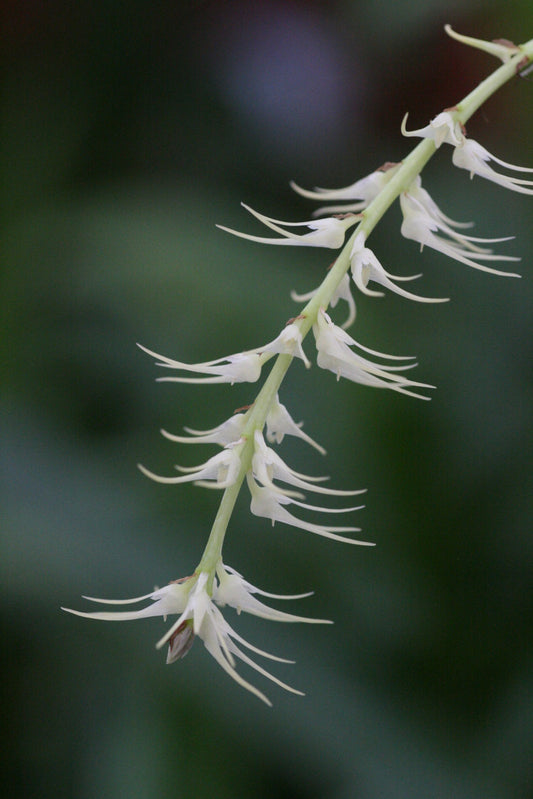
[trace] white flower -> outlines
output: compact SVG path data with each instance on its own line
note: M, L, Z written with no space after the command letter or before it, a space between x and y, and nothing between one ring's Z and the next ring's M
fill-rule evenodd
M242 206L251 213L264 224L271 229L280 234L283 238L261 237L243 233L218 224L217 227L236 236L260 243L283 245L309 246L336 249L340 248L344 241L346 230L356 222L356 218L340 219L333 217L296 223L284 222L272 219L255 211L243 203ZM287 227L309 227L310 231L302 235L284 230L280 225Z
M242 430L244 426L246 415L242 413L237 413L216 427L209 430L202 431L184 427L185 431L191 435L187 436L180 436L172 434L162 429L161 432L163 436L172 441L179 443L187 443L198 444L202 443L213 444L217 444L223 447L233 443L237 443L241 437Z
M464 136L461 125L452 115L448 110L440 113L425 127L417 130L407 131L406 124L408 114L405 115L402 121L401 128L402 134L407 137L432 138L437 149L445 142L454 146L462 143Z
M338 513L359 510L362 506L348 508L334 509L315 506L300 502L285 493L281 493L279 489L268 486L260 487L251 475L247 473L247 480L251 496L251 503L250 508L252 513L257 516L271 519L273 525L278 521L333 540L346 543L372 546L372 543L352 539L337 534L341 532L358 532L361 528L351 527L326 526L306 522L296 517L287 510L283 505L294 504L308 510L330 513Z
M426 298L411 293L396 285L392 280L412 280L421 276L419 275L406 277L396 276L387 272L372 251L365 246L365 235L361 232L355 238L350 258L351 264L351 273L354 281L358 288L364 293L371 296L384 296L382 292L373 291L368 288L368 282L375 282L405 298L421 302L433 303L438 302L446 302L448 298Z
M205 378L169 377L156 378L161 382L201 383L205 384L224 383L255 382L259 379L263 362L259 353L255 350L247 352L234 354L210 361L194 364L187 364L166 357L156 353L139 344L140 349L159 360L156 365L164 367L207 375Z
M471 179L476 175L491 181L515 192L532 195L533 189L526 186L533 186L533 181L509 176L498 172L491 167L488 162L492 161L510 170L514 171L532 173L533 169L514 165L504 161L493 155L475 140L465 138L462 143L454 148L452 159L454 166L468 170Z
M511 237L490 239L474 237L456 231L461 225L443 215L426 192L415 181L408 190L400 195L400 204L403 216L401 232L404 237L419 242L422 249L425 244L460 262L477 269L499 275L519 277L516 273L510 273L491 268L476 261L516 261L521 259L510 256L494 255L491 250L479 247L478 243L491 243L509 240ZM444 232L445 236L437 235Z
M409 132L405 128L407 114L402 123L402 133L406 136L416 136L424 138L432 138L435 142L436 147L440 147L444 142L453 146L452 162L457 167L467 170L472 178L477 175L513 191L530 195L533 194L533 181L522 178L513 177L498 172L490 166L488 162L492 161L512 171L527 173L532 173L533 169L519 166L506 162L493 155L475 140L466 137L464 129L451 113L446 111L439 114L424 128Z
M343 329L347 329L355 321L356 315L356 305L351 290L350 280L348 274L344 274L330 300L330 307L335 308L339 300L345 300L348 305L348 317L341 326ZM317 290L316 289L306 294L300 295L291 290L291 299L296 302L306 302L312 299Z
M301 358L306 366L310 365L303 351L301 332L296 324L290 324L283 329L276 339L261 347L251 350L222 357L211 361L194 364L186 364L156 353L139 344L139 348L148 354L158 359L156 365L167 368L191 372L208 376L203 378L171 377L158 378L158 381L210 384L223 383L256 382L260 376L262 366L275 354L288 354Z
M325 481L329 477L314 477L297 472L286 465L277 453L266 445L261 431L256 430L254 434L254 454L252 460L252 471L254 478L260 482L263 486L288 496L301 496L293 492L287 491L274 484L272 480L277 480L304 490L327 495L348 496L364 493L365 490L336 490L315 484Z
M294 182L290 184L294 191L302 196L310 199L330 202L334 200L348 200L353 201L346 205L323 207L314 212L313 216L318 216L324 213L357 213L365 209L375 198L399 168L400 164L387 163L378 169L347 187L336 189L326 189L318 187L311 191L303 189Z
M108 600L84 597L93 602L116 605L134 604L149 598L153 603L136 611L108 612L83 612L66 608L61 608L70 613L86 618L110 621L134 620L154 616L179 615L177 619L157 644L157 649L169 643L167 663L172 663L187 654L196 636L203 640L205 647L218 663L237 683L269 705L272 704L264 694L241 677L236 670L236 659L239 659L281 687L291 692L302 695L302 693L282 682L249 658L239 647L237 643L257 654L279 662L292 662L269 654L249 644L237 634L227 622L217 606L230 605L239 612L244 611L266 619L285 622L332 623L327 620L306 618L285 613L272 609L255 599L252 594L257 593L278 598L297 598L310 595L306 594L290 597L277 597L261 591L245 581L237 572L219 563L216 570L220 583L215 577L211 597L208 590L209 574L205 572L177 581L144 596L126 600Z
M302 343L302 335L300 330L294 322L286 326L274 341L260 349L261 354L289 354L301 358L307 368L310 368L311 365L303 350Z
M157 482L165 484L179 484L189 482L193 482L198 486L211 488L224 489L234 484L239 474L241 463L239 453L229 444L223 451L212 457L204 463L194 467L175 467L181 472L187 472L184 476L164 477L155 474L142 465L138 464L140 471L148 477Z
M279 402L279 398L277 394L275 399L271 404L266 419L266 434L267 440L271 443L275 442L280 444L286 434L300 438L305 441L316 449L322 454L326 455L326 450L316 442L301 429L303 422L297 423L293 420L285 406Z
M320 367L330 370L339 378L344 377L358 383L380 388L389 388L402 393L422 399L430 399L410 390L417 387L434 388L429 385L412 381L395 373L416 367L416 363L398 366L388 365L377 365L349 348L356 347L371 355L396 361L401 360L411 360L413 356L396 356L386 355L367 348L357 342L344 331L333 323L325 311L321 309L318 314L316 323L313 327L318 353L317 362Z
M252 594L258 594L272 599L291 600L304 598L311 596L313 592L294 595L279 595L263 591L246 581L240 574L230 567L220 562L217 567L217 574L219 581L214 590L213 597L217 604L222 607L228 605L234 608L239 614L243 611L267 620L285 622L294 622L331 624L331 620L309 618L280 611L269 607L255 598Z

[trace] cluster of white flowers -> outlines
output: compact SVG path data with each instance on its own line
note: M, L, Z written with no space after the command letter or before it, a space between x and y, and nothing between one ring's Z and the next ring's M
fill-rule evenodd
M158 616L179 615L177 619L157 644L158 649L168 643L167 664L172 663L186 655L193 643L195 636L200 638L208 651L225 671L239 684L270 705L269 699L260 691L241 677L236 670L236 657L261 674L285 689L298 695L302 693L281 681L256 663L237 645L240 644L253 653L278 662L289 663L293 662L265 652L248 643L233 630L218 608L228 606L271 621L331 624L329 620L307 618L272 609L256 598L254 594L276 599L299 599L311 595L307 593L291 596L276 595L265 592L245 581L242 576L219 560L216 565L215 576L205 572L196 573L190 577L175 581L146 595L126 600L108 600L89 597L83 597L95 603L115 605L135 604L149 599L153 603L138 610L122 611L84 612L63 608L68 612L82 617L108 621L123 621Z
M422 186L420 172L433 153L445 144L453 147L452 164L515 192L533 195L533 181L495 171L492 162L516 174L533 172L498 159L466 135L464 123L483 101L473 92L458 105L439 114L424 128L409 132L403 119L402 134L423 139L403 162L387 164L345 188L306 190L293 183L294 190L303 197L324 203L307 222L281 222L244 206L256 219L277 235L268 237L246 234L221 226L222 230L261 244L316 247L342 250L318 288L304 295L292 293L293 300L307 303L271 342L257 348L194 364L178 361L140 347L172 374L159 380L196 384L257 383L271 358L276 361L253 403L209 431L185 428L186 436L161 431L164 436L175 443L216 445L222 450L195 467L176 466L177 474L162 477L140 465L142 473L162 484L190 483L224 491L205 551L194 574L134 600L90 600L121 605L150 599L152 603L138 610L118 612L69 612L86 617L113 621L172 615L178 617L156 646L168 645L168 664L186 655L196 635L221 667L238 683L269 704L264 694L241 677L235 668L238 659L287 690L300 694L255 663L241 647L261 656L288 663L245 642L226 621L219 608L226 606L274 621L320 623L327 621L302 617L272 609L257 599L255 593L275 599L299 599L310 594L283 597L260 591L222 562L222 545L237 495L246 481L250 494L251 514L335 540L352 544L369 544L344 534L359 531L357 527L312 523L293 514L288 507L326 514L350 513L362 506L332 507L308 504L302 491L326 497L347 497L363 493L359 490L336 490L323 485L328 478L305 475L289 467L269 444L280 444L286 435L298 437L325 455L325 450L304 432L279 400L278 390L294 357L310 369L311 360L302 348L306 334L313 331L318 366L350 381L427 400L423 391L434 387L406 377L416 364L412 356L387 355L361 344L345 331L356 319L355 290L372 297L383 297L383 289L409 300L427 303L445 302L448 298L428 298L408 291L399 284L422 275L400 276L389 273L366 243L371 232L390 205L398 198L403 218L400 234L470 267L499 275L517 275L487 266L494 261L516 261L516 257L495 254L489 246L509 239L505 238L482 239L465 233L472 225L447 217ZM503 41L492 43L459 36L447 28L449 35L499 57L505 64L481 85L486 98L533 59L533 41L519 47ZM348 318L338 327L327 312L341 300L348 304Z

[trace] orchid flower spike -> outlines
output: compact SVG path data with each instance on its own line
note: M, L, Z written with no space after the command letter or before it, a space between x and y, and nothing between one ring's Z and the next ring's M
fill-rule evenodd
M330 202L336 200L350 200L350 204L321 207L314 212L312 216L320 216L325 213L358 213L364 210L374 200L398 169L400 164L387 163L378 169L347 187L336 189L326 189L317 187L313 190L305 190L292 181L289 186L301 196L309 199Z
M343 245L346 232L358 220L353 216L343 219L332 217L304 222L290 223L272 219L255 211L243 203L242 206L269 228L280 234L282 238L261 237L240 232L221 225L217 225L220 229L242 238L261 243L280 245L321 247L337 249ZM310 227L310 232L300 235L283 229L280 225L287 227Z

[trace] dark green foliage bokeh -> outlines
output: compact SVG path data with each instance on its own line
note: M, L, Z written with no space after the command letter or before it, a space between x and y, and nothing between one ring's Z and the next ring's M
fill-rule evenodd
M290 178L305 186L344 186L409 149L398 128L406 110L413 128L461 97L494 67L492 59L446 39L444 22L469 35L522 41L533 35L531 3L475 3L249 2L130 3L106 2L4 4L1 161L2 443L2 618L6 797L49 799L150 799L161 796L224 799L526 799L532 772L532 395L533 201L452 169L445 148L424 175L424 185L449 216L475 222L477 236L517 236L504 251L521 257L522 280L498 278L470 270L400 239L397 208L387 214L370 245L393 274L425 273L415 289L427 296L451 296L449 305L421 306L395 297L359 299L355 338L380 351L418 356L417 379L439 386L428 403L337 381L332 374L294 364L280 399L329 452L325 459L299 442L284 442L281 453L299 471L332 475L332 486L369 488L360 523L375 549L345 547L251 517L243 496L228 533L225 560L265 590L282 593L316 590L293 611L335 620L334 627L290 627L242 617L229 620L255 645L298 661L272 670L308 694L301 699L257 680L275 703L270 710L230 681L198 643L185 660L167 668L153 645L165 628L161 619L109 626L61 614L60 605L82 607L80 596L137 596L195 569L216 511L217 493L151 484L134 467L138 461L161 473L205 459L211 452L170 444L157 431L213 427L254 397L255 386L201 388L154 382L158 370L135 342L184 361L206 360L268 342L297 308L288 296L317 286L330 257L327 252L258 246L217 231L215 223L262 234L238 203L284 220L308 219L312 208L288 189ZM471 121L468 133L505 160L532 165L533 82L516 78Z

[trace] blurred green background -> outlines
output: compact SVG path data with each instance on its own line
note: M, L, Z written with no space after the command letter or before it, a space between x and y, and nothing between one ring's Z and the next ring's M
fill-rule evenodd
M169 443L157 431L213 427L254 397L254 386L205 388L154 382L158 370L135 342L184 361L206 360L268 342L298 307L288 297L291 288L304 293L317 285L331 257L323 251L260 247L218 231L215 223L262 234L239 206L241 200L277 219L308 219L312 206L288 190L290 178L307 187L346 185L411 148L398 129L405 111L412 129L455 102L497 64L445 37L444 22L469 35L524 41L533 35L531 0L508 2L306 2L9 2L2 3L1 173L2 213L2 526L3 774L5 797L71 799L186 797L221 799L526 799L532 773L532 395L533 201L452 169L445 148L424 172L424 184L447 215L477 222L477 236L517 236L504 252L523 256L520 281L483 275L401 239L399 209L391 209L370 243L387 269L397 274L425 273L414 289L427 296L451 296L446 306L424 306L393 297L359 300L354 336L371 348L420 358L416 378L438 386L430 403L336 381L332 374L294 364L280 399L329 452L325 460L301 442L284 442L280 454L300 471L332 475L335 487L368 487L367 508L357 518L375 549L351 548L251 517L244 496L229 530L224 559L259 587L283 594L315 589L315 596L290 607L294 612L334 619L334 627L292 627L241 617L229 621L254 644L298 662L273 671L308 694L297 698L251 676L275 703L270 710L229 680L198 643L184 661L167 668L153 646L165 628L161 619L114 626L62 615L60 605L83 608L80 595L133 597L192 571L200 556L218 501L215 491L155 485L137 472L136 462L168 475L174 463L195 464L212 452ZM532 165L533 82L516 78L470 121L468 132L504 160Z

